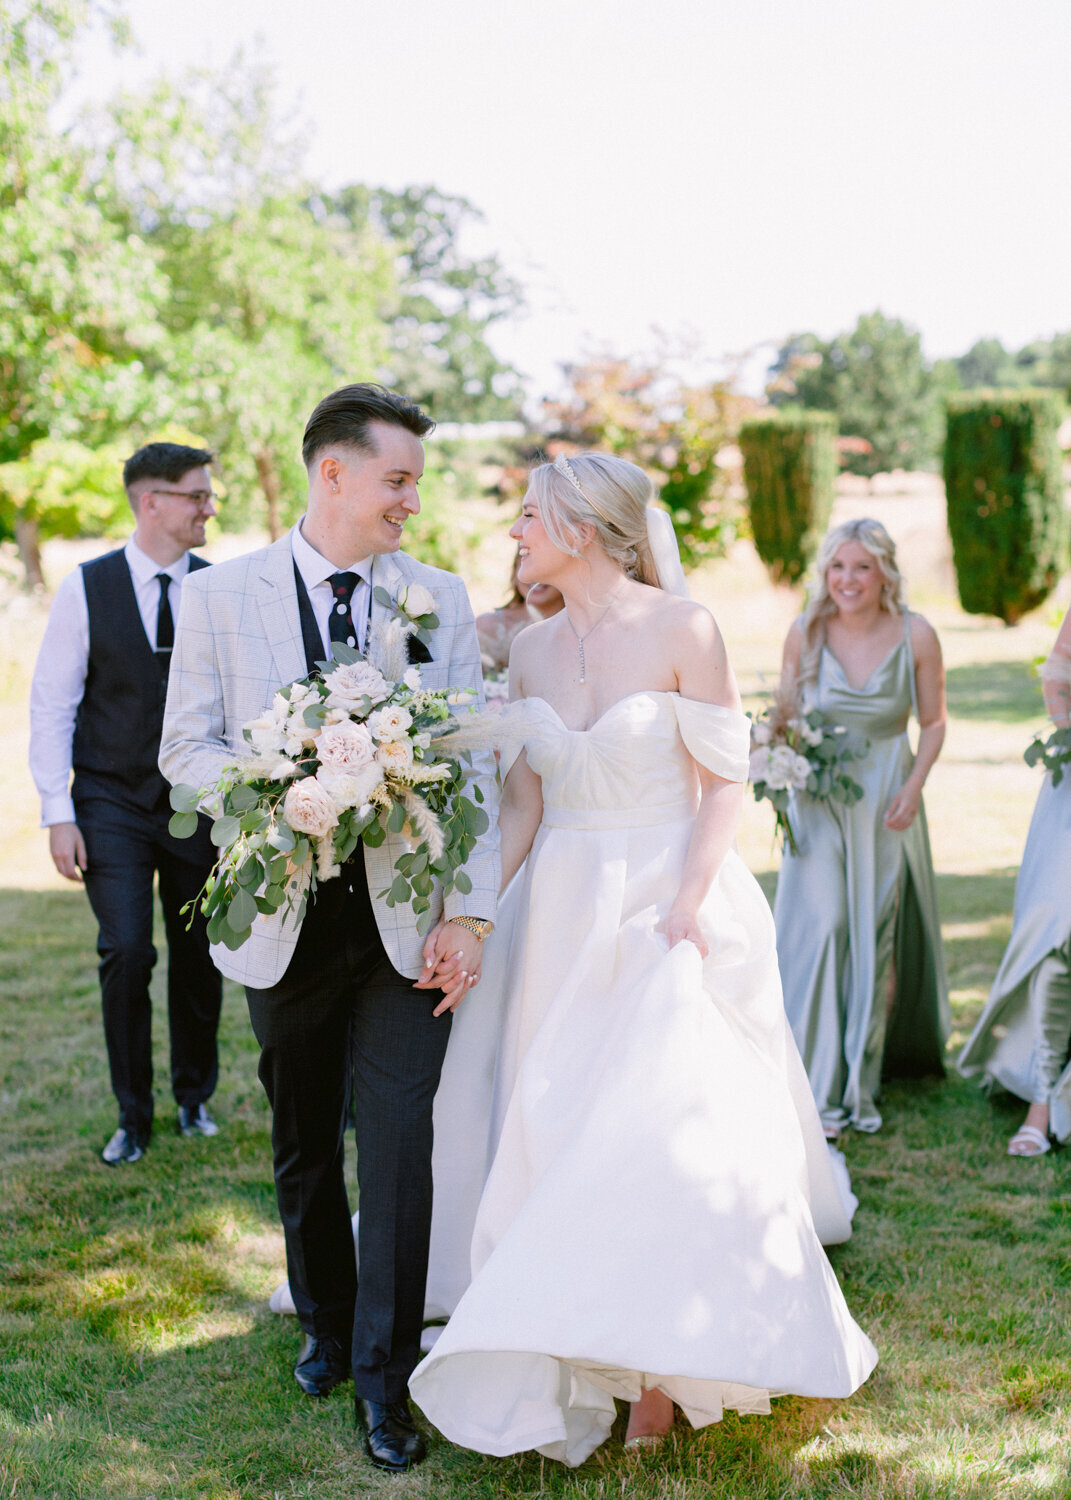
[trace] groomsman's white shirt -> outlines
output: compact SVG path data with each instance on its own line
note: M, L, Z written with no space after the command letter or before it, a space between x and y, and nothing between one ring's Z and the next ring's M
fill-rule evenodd
M29 761L42 805L41 826L77 821L70 793L73 738L76 715L84 694L89 658L89 622L82 567L77 567L59 583L33 675L30 698L31 731ZM129 567L139 611L149 645L155 652L160 590L157 575L164 571L171 580L168 593L173 618L177 620L182 583L189 571L189 553L165 569L155 562L130 538L123 549Z

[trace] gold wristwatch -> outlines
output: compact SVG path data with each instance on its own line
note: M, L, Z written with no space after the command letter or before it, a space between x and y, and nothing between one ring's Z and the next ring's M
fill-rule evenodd
M458 915L449 919L450 922L461 925L474 934L481 942L494 931L494 925L491 921L465 915Z

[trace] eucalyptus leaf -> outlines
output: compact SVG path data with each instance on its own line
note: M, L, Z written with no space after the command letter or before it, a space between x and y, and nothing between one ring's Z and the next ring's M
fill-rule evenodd
M219 848L225 848L234 842L238 837L241 831L239 819L229 816L225 816L215 820L212 825L210 837L213 844Z
M232 789L227 798L228 810L232 812L242 812L255 806L258 801L258 795L254 788L244 783L239 783Z
M249 929L257 914L257 909L255 900L249 892L240 888L233 898L228 909L226 921L232 932L244 932Z
M190 837L197 832L199 819L196 812L175 811L170 818L168 826L169 831L172 836L180 839Z
M172 809L177 812L184 813L196 813L199 805L200 797L199 791L191 786L184 784L177 784L171 787L169 795L169 802Z

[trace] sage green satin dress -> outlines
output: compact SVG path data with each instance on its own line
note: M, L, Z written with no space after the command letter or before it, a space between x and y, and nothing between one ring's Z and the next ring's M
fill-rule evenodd
M860 688L852 687L834 654L823 647L816 682L804 693L806 709L818 708L828 719L868 738L870 748L864 759L850 763L849 774L863 787L864 797L850 806L813 800L805 792L794 796L789 811L800 854L785 851L773 910L786 1009L827 1134L849 1125L861 1131L876 1131L882 1123L877 1103L882 1077L943 1074L943 1051L950 1027L948 993L931 854L924 807L906 832L886 829L882 820L891 800L910 773L914 759L907 733L908 716L917 709L909 619L905 614L905 636Z
M1016 886L1012 934L982 1014L956 1063L964 1076L981 1075L990 1086L996 1082L1024 1101L1049 1104L1051 1133L1061 1142L1071 1138L1071 887L1071 776L1065 775L1057 787L1046 774L1034 810Z

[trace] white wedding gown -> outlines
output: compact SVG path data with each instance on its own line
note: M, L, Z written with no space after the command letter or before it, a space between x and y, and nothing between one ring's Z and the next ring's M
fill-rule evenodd
M697 1426L720 1419L724 1408L767 1413L771 1394L846 1397L868 1377L878 1356L850 1315L821 1244L848 1238L850 1226L799 1058L784 1017L771 914L759 887L734 851L726 856L701 911L709 958L685 941L671 950L656 929L677 889L693 824L698 785L693 759L729 780L746 776L748 733L744 715L665 693L640 691L615 704L589 731L571 731L541 698L516 705L529 763L542 779L545 812L522 878L506 968L505 1011L497 1062L491 1162L472 1241L472 1280L445 1329L410 1381L413 1397L432 1422L457 1444L498 1456L529 1449L578 1465L607 1437L615 1415L613 1397L636 1398L643 1386L662 1388ZM437 1171L438 1239L446 1246L450 1207ZM464 1074L464 1053L452 1041L450 1066ZM461 1079L443 1077L449 1095Z

